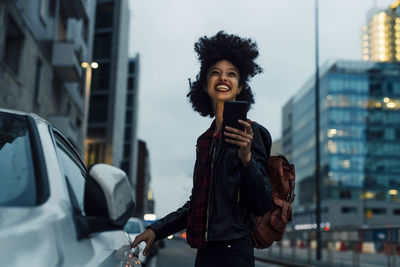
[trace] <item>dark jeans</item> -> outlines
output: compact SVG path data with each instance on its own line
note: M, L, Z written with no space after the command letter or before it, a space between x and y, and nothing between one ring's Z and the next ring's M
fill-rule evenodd
M197 252L195 264L195 267L255 267L254 250L254 245L251 234L249 235L239 239L227 241L209 241L207 245L203 248L198 249Z

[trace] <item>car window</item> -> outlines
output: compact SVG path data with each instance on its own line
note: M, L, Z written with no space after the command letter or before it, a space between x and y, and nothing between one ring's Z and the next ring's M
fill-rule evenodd
M35 180L35 176L28 126L26 116L0 112L0 206L32 206L36 205L37 191Z
M84 194L85 180L86 170L80 161L76 156L74 152L58 135L55 135L57 146L57 151L62 168L65 176L68 180L72 188L74 194L78 202L79 208L84 215L84 204L83 206Z
M139 223L134 221L128 221L126 225L125 226L125 231L128 233L140 233L141 231Z

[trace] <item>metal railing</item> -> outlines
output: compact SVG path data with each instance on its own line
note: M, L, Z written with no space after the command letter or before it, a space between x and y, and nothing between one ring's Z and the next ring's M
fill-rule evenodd
M321 231L323 251L321 261L316 261L316 230L300 230L286 231L284 239L280 242L276 242L267 250L262 253L267 253L268 257L284 259L289 261L321 266L386 266L390 267L400 265L400 226L387 226L383 227L351 227L326 231Z

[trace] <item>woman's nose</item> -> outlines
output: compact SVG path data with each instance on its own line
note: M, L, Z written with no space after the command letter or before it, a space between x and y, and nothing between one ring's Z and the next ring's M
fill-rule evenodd
M220 78L221 81L227 81L227 75L223 73L221 73Z

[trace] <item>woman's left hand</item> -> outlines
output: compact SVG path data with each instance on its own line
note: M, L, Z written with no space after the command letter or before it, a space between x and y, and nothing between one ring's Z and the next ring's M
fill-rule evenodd
M226 125L224 133L225 137L225 141L229 143L237 145L239 147L238 154L239 157L243 165L247 167L250 162L251 156L251 148L253 136L251 125L247 122L240 120L238 120L239 123L244 126L245 129L246 130L242 131L238 129L227 126Z

